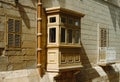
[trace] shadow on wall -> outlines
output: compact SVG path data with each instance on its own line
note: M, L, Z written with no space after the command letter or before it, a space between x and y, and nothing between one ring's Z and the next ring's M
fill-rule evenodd
M120 8L116 7L117 6L107 5L109 8L112 20L114 27L115 32L117 28L117 23L118 25L120 30ZM111 0L108 0L108 2L112 4L113 3L117 5L118 5L118 0L112 0L112 3Z
M35 0L31 0L34 6L36 6L36 1Z
M102 0L94 0L94 1L97 1L97 2L105 5L108 6L110 12L111 18L112 19L112 23L114 27L113 26L114 30L116 31L118 27L120 29L120 8L118 7L116 5L118 5L118 0L107 0L108 2L106 2ZM112 66L105 66L105 67L102 67L103 69L106 73L107 75L109 80L109 82L119 82L119 75L118 72L115 71L115 69ZM117 4L115 5L115 4ZM114 3L114 4L113 4Z
M75 75L76 79L76 82L92 82L93 79L100 77L100 76L97 71L93 68L92 67L90 63L89 59L86 53L83 45L81 43L82 46L80 50L80 57L81 63L83 66L80 71L81 72L76 73L76 77Z
M24 8L19 2L17 6L18 6L18 8L20 15L24 22L27 28L30 28L30 20L25 10L24 9Z
M120 8L116 6L119 5L120 1L118 4L118 0L107 0L107 2L106 2L103 0L93 0L96 1L105 5L108 6L110 13L112 21L114 28L115 32L116 31L118 26L120 30Z
M24 22L27 28L30 28L30 20L24 8L26 8L24 7L32 9L36 10L37 9L27 6L25 6L20 3L17 4L17 5L20 15ZM14 7L16 7L14 4L5 2L4 1L0 1L2 3L4 3L10 5ZM36 0L31 0L34 6L35 6L35 4L37 0L35 1Z
M20 15L24 22L27 28L30 28L30 20L28 15L27 14L27 13L24 8L27 8L35 10L37 9L35 8L23 5L20 3L17 4L17 5ZM38 3L34 0L31 0L34 6L35 7L36 7L36 3Z
M119 72L116 72L112 66L104 66L106 67L102 67L104 71L105 71L108 76L109 80L109 82L119 82Z

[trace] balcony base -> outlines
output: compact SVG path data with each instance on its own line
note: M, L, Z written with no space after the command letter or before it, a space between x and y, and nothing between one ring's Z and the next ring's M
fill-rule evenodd
M97 64L100 66L109 66L116 63L116 61L112 61L110 62L98 62Z

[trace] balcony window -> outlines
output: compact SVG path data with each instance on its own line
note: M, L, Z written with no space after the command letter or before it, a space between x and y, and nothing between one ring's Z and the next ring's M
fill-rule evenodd
M55 23L56 21L56 17L50 17L50 23Z
M49 42L54 43L56 42L56 28L49 28Z
M68 29L67 32L67 41L68 43L72 43L72 33L73 35L72 29Z
M61 23L65 24L67 21L66 17L65 16L61 16Z
M74 33L74 43L79 43L80 41L80 31L79 30L75 30Z
M80 19L75 19L74 24L75 22L75 26L80 26Z
M64 43L65 43L65 36L66 32L65 34L65 28L61 28L61 42Z

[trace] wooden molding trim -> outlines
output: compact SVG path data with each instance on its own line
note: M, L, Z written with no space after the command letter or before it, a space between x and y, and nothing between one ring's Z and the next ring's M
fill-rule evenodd
M64 8L58 7L54 7L52 8L46 8L46 12L49 16L49 14L62 13L68 14L80 17L84 17L85 14L71 10Z

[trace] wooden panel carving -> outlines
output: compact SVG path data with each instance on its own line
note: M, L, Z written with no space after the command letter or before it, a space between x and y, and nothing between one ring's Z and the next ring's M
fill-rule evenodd
M80 54L78 53L67 54L65 53L61 53L61 64L69 64L73 63L71 64L76 63L80 63Z
M48 52L49 56L48 54L48 63L57 63L55 62L56 60L55 54L57 53L54 52Z

